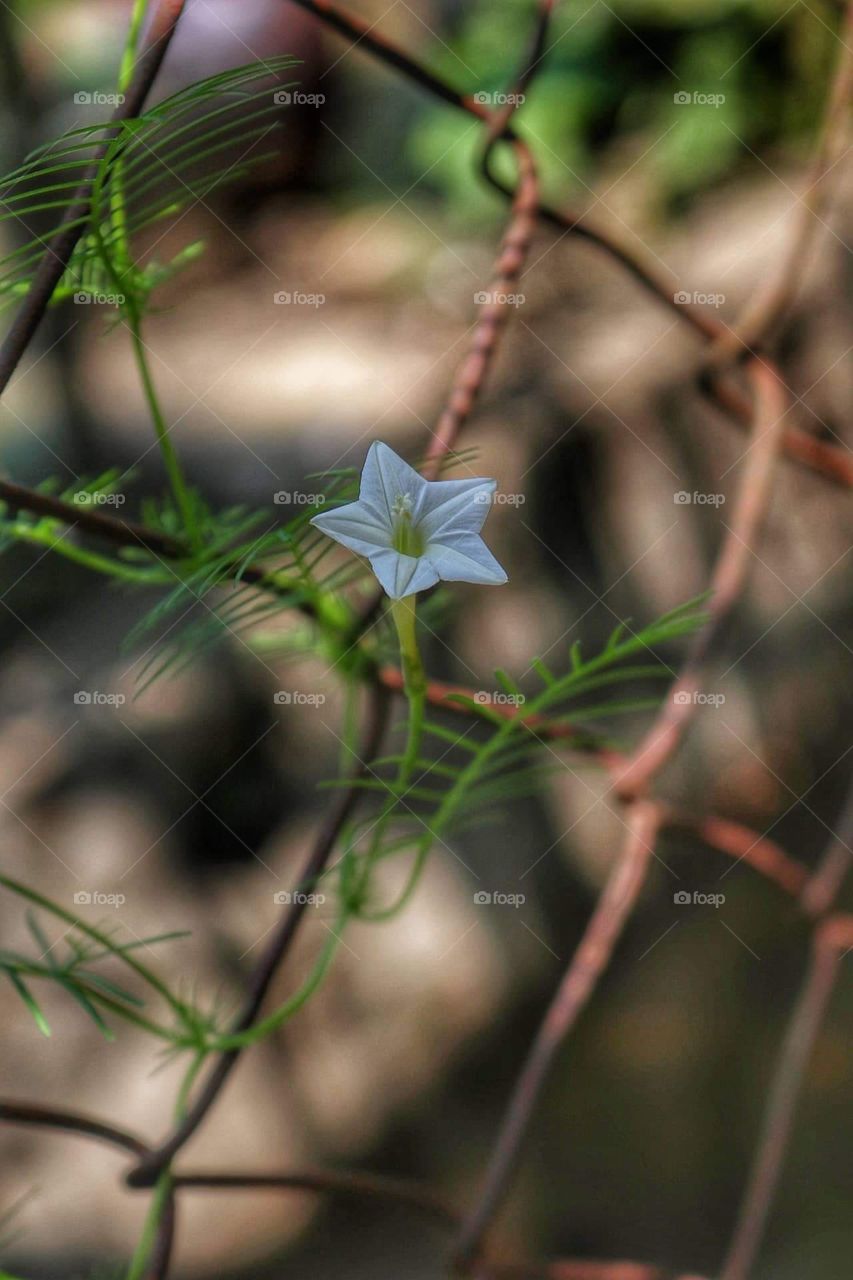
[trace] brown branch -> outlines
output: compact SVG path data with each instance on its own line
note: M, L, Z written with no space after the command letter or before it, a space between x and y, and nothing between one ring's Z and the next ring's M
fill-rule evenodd
M853 860L853 786L849 791L840 817L834 825L837 829L824 852L817 868L802 891L802 905L808 913L815 917L820 917L830 910L840 891Z
M162 1210L151 1252L146 1264L145 1280L166 1280L170 1268L175 1238L177 1207L177 1197L173 1186L167 1194Z
M605 966L639 892L657 832L665 815L658 804L643 799L655 777L677 748L697 706L694 696L709 652L743 588L751 560L751 550L770 498L772 468L781 443L781 421L785 403L784 389L775 371L756 359L748 367L755 391L754 432L744 468L731 528L726 533L713 571L709 622L692 643L684 671L648 734L627 762L616 770L614 788L627 807L625 819L628 831L624 849L555 998L543 1021L515 1088L500 1129L478 1203L461 1231L456 1256L459 1269L467 1273L476 1265L488 1229L507 1192L518 1155L551 1061Z
M594 756L605 767L616 768L623 758L619 753L596 745L581 727L559 720L552 720L540 714L527 715L510 704L496 704L489 707L489 717L516 720L537 737L551 741L560 740L573 743L577 749ZM470 687L430 679L427 684L426 697L429 704L445 712L466 717L478 716L477 710L456 698L465 698L477 703L478 691ZM403 674L398 667L382 666L375 671L375 677L383 686L396 693L404 692Z
M829 200L832 184L827 181L828 175L839 163L846 138L853 87L853 4L848 0L838 41L839 47L837 67L828 96L815 157L798 210L793 234L789 240L778 271L758 290L736 322L714 341L707 355L707 364L717 368L737 357L753 352L767 341L796 296L802 282L803 266Z
M59 498L0 478L0 502L7 504L11 511L25 510L57 520L120 546L146 549L166 560L182 560L190 556L190 549L182 541L143 524L95 510L87 504L68 503ZM233 564L222 566L223 580L231 576L243 583L251 584L272 592L279 592L273 571L258 563L245 563L244 555L236 554ZM293 606L309 617L314 617L317 611L310 600L301 600Z
M200 1125L217 1099L241 1053L241 1049L230 1049L221 1054L183 1120L168 1139L154 1151L148 1152L128 1176L128 1184L135 1187L151 1186ZM256 1020L276 973L289 951L307 908L307 895L298 895L287 910L250 977L244 1006L231 1031L235 1037L248 1030ZM354 786L342 790L330 808L298 882L302 886L313 886L325 869L342 829L350 818L361 796L361 790ZM384 691L379 688L371 690L368 722L359 757L352 773L353 781L360 779L379 750L387 721L388 699Z
M410 1205L452 1224L458 1221L459 1215L444 1199L413 1182L361 1172L308 1169L279 1174L271 1173L227 1173L195 1171L175 1175L171 1183L175 1189L188 1188L218 1190L248 1190L261 1188L343 1194L363 1198L383 1198ZM126 1130L85 1114L8 1099L0 1099L0 1122L65 1131L109 1144L138 1157L148 1156L152 1150L146 1143Z
M540 1266L528 1264L495 1264L487 1261L480 1270L481 1280L703 1280L698 1276L678 1275L671 1270L653 1265L627 1261L557 1260Z
M106 1143L130 1153L139 1159L144 1159L151 1155L151 1148L140 1139L126 1130L84 1114L8 1099L0 1101L0 1122L39 1127L68 1132ZM165 1280L169 1269L174 1239L176 1208L175 1196L173 1189L167 1196L160 1219L151 1253L146 1265L145 1280Z
M796 426L786 425L783 430L784 449L789 458L806 466L842 487L853 488L853 455L848 447L833 445ZM743 396L733 381L704 370L699 373L699 386L706 396L731 419L744 428L751 420L748 397Z
M536 169L529 146L514 136L512 142L518 173L518 181L511 196L512 211L502 242L491 285L481 309L470 348L455 377L449 396L429 445L424 474L429 480L437 477L444 457L452 448L474 407L509 316L509 295L520 275L536 228L539 208L539 187ZM514 84L507 93L505 105L492 115L481 160L482 171L488 175L492 153L500 138L506 136L512 118L544 57L550 20L556 0L540 0L530 51L525 57Z
M428 479L436 479L443 459L452 449L476 402L510 313L509 297L526 258L536 225L538 206L538 184L531 154L525 144L515 141L514 146L520 178L513 198L512 214L504 236L487 300L482 306L469 351L457 373L449 396L431 439L423 472Z
M14 510L28 510L40 515L59 520L120 546L141 546L169 559L180 559L188 554L187 548L177 540L141 524L95 510L87 504L72 504L55 497L0 478L0 500Z
M381 1175L347 1170L303 1169L285 1173L215 1172L195 1170L173 1176L172 1189L148 1265L147 1280L159 1280L167 1274L174 1234L177 1193L185 1191L242 1191L274 1190L334 1195L392 1203L412 1209L454 1230L459 1224L461 1215L446 1199L415 1182ZM489 1262L486 1269L490 1280L675 1280L674 1276L658 1268L623 1262L568 1261L540 1265ZM103 1141L139 1156L151 1150L142 1141L126 1131L85 1115L11 1100L0 1101L0 1121L67 1131Z
M376 1174L345 1170L304 1169L283 1173L217 1172L195 1170L173 1176L172 1189L148 1265L147 1280L159 1280L166 1275L174 1236L176 1202L179 1192L197 1190L207 1191L276 1190L299 1193L328 1194L393 1203L412 1209L452 1229L459 1225L461 1214L444 1198L416 1182ZM593 1261L560 1261L538 1265L523 1263L499 1263L491 1260L486 1264L489 1280L677 1280L673 1273L636 1263ZM0 1101L0 1120L75 1133L110 1144L137 1156L150 1150L139 1138L102 1121L82 1114L10 1100ZM680 1280L700 1280L683 1276Z
M0 1122L57 1129L106 1142L143 1159L151 1150L144 1142L124 1129L80 1113L4 1098L0 1103Z
M385 64L398 70L408 79L448 104L486 121L490 121L493 113L471 96L455 90L439 77L405 53L396 43L377 32L375 23L370 23L326 0L291 0L299 7L312 14L334 31L352 41L353 46L366 50Z
M665 278L649 255L635 247L630 248L614 233L574 211L559 211L540 204L540 218L563 233L570 232L601 249L619 264L659 302L670 309L708 343L721 342L730 330L714 315L698 305L676 303L672 280ZM785 453L793 460L806 466L843 487L853 487L853 458L849 448L824 441L795 425L788 424L782 429ZM731 377L726 377L720 369L709 369L703 365L698 372L698 388L727 418L742 428L750 429L753 419L751 402ZM493 183L504 195L511 195L511 190L490 176ZM774 369L772 361L765 357L765 364Z
M160 0L152 19L145 47L136 63L124 100L116 109L107 130L107 136L97 150L95 158L84 174L71 205L66 209L60 229L46 248L27 295L0 347L0 396L5 391L23 355L36 332L55 290L70 262L74 249L85 229L91 205L91 186L118 126L139 115L159 70L184 7L185 0Z
M773 841L738 823L712 814L697 818L674 812L668 816L666 825L694 830L705 843L739 862L745 862L767 879L775 883L788 895L798 899L809 882L809 871Z
M709 652L740 596L752 563L754 543L770 499L772 470L781 445L781 425L786 403L786 393L778 376L772 368L760 360L751 360L749 370L755 390L755 427L742 472L732 525L725 534L712 576L708 623L694 639L683 671L651 728L634 752L617 780L618 793L626 800L643 793L673 754L697 711L696 697Z
M815 872L800 890L801 906L818 921L813 934L810 968L789 1022L764 1115L757 1150L720 1280L747 1280L763 1237L793 1125L796 1104L811 1053L821 1025L842 957L853 945L853 917L842 914L828 916L850 864L853 839L853 790L849 791L837 832L832 836Z
M829 929L819 928L814 938L809 971L788 1027L771 1087L756 1154L732 1241L721 1274L721 1280L747 1280L761 1243L793 1124L795 1109L807 1067L838 971L840 960L838 940L830 922Z
M193 1172L174 1176L174 1186L179 1189L226 1190L277 1190L342 1195L353 1198L389 1201L412 1208L451 1226L458 1224L459 1214L446 1200L413 1182L377 1175L358 1172L307 1169L282 1174L226 1173Z
M576 1022L607 965L644 882L660 820L658 807L648 801L637 801L627 814L628 836L586 930L544 1018L517 1081L501 1125L478 1200L461 1230L455 1254L457 1267L464 1272L469 1271L479 1258L487 1231L508 1190L517 1159L548 1072L563 1041Z

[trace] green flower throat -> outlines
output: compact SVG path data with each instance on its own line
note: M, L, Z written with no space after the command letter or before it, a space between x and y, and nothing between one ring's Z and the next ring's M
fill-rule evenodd
M410 494L397 496L392 507L392 542L394 550L404 556L419 557L423 554L425 547L423 535L413 523L412 514L413 503Z

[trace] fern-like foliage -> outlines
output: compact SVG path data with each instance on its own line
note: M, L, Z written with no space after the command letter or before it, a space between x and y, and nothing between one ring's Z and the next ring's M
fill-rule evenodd
M310 525L310 519L320 508L350 500L357 482L353 471L340 471L325 478L325 502L303 506L293 518L279 525L269 511L249 513L239 507L219 514L205 530L205 549L194 561L172 566L172 588L128 635L128 649L161 636L165 637L142 666L139 678L142 688L165 674L177 674L225 637L245 644L243 636L290 609L328 624L331 632L344 631L352 616L336 594L366 577L366 567L356 560L326 571L327 560L333 548L328 539ZM192 612L191 621L182 622Z
M285 56L228 70L179 91L134 119L117 124L108 122L74 129L35 151L0 182L1 219L12 224L19 246L0 260L0 308L25 295L48 243L59 230L66 214L80 203L90 208L69 224L85 228L54 297L55 302L80 294L83 300L132 295L141 310L154 289L200 253L202 245L189 244L167 263L151 262L137 268L127 256L127 239L157 222L176 217L192 205L277 153L276 134L286 117L279 93L297 63L292 57Z
M496 672L496 684L515 705L509 715L500 713L490 699L451 695L472 714L463 728L431 717L423 724L425 749L402 790L396 782L403 756L395 753L373 762L366 777L354 783L343 779L327 784L332 787L355 786L381 797L379 808L365 812L346 832L343 857L335 870L343 903L350 913L373 919L387 918L409 899L431 847L472 826L497 819L504 802L536 792L549 772L563 768L553 747L537 730L541 718L547 715L549 730L564 728L580 748L602 745L596 727L605 719L657 707L659 698L638 695L599 702L599 690L618 685L640 685L671 676L670 668L660 658L660 648L697 630L707 619L699 600L691 601L636 632L620 624L600 653L586 660L577 644L569 651L566 671L558 672L537 658L531 666L536 686L527 694L503 671ZM408 884L396 903L386 906L376 905L374 870L386 858L407 853L413 858Z
M142 586L169 584L172 579L171 570L149 552L137 557L132 548L121 548L112 553L108 543L96 551L81 545L74 532L74 524L58 516L41 514L0 501L0 555L20 543L48 549L66 559L107 577ZM59 499L73 508L86 509L113 514L119 509L115 503L117 497L124 501L125 495L117 492L128 476L112 469L91 480L82 478L66 488L54 477L40 482L35 492Z
M115 1037L106 1016L117 1017L141 1027L169 1043L188 1048L203 1042L199 1016L192 1006L178 997L137 955L140 950L188 936L180 931L120 943L109 928L90 926L67 909L8 876L0 875L0 885L30 904L26 919L34 947L33 955L6 949L0 950L0 976L5 977L20 998L42 1035L51 1035L49 1021L31 986L35 982L49 982L73 1000L108 1041ZM172 1018L171 1024L159 1023L147 1015L145 998L103 972L104 961L115 961L135 983L166 1002ZM40 922L38 911L60 920L66 931L60 941L50 942Z

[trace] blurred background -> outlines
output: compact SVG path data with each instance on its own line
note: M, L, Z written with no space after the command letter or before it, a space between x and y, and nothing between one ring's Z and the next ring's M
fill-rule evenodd
M186 472L214 506L268 507L270 526L289 517L322 467L359 466L375 437L414 458L434 425L488 281L506 210L476 171L482 130L471 118L438 104L283 0L190 0L156 94L256 58L295 54L301 99L285 107L280 153L227 190L192 205L151 252L203 239L207 252L162 293L145 329L156 379ZM122 895L110 922L129 939L182 928L192 936L159 952L159 964L208 1001L234 1002L328 801L315 785L336 772L343 698L322 660L288 667L287 685L324 698L281 706L282 669L243 643L224 643L187 671L137 694L148 647L125 639L157 597L120 591L59 559L12 547L0 563L0 860L4 869L63 902L80 893ZM408 912L385 927L354 925L325 989L276 1037L246 1055L185 1163L247 1169L351 1165L429 1180L461 1205L471 1202L511 1083L621 843L623 827L601 771L565 752L539 800L510 805L497 827L438 851ZM697 339L591 244L538 231L519 285L520 302L464 442L512 501L494 508L486 532L511 581L500 593L464 586L427 662L434 677L492 689L496 665L523 679L539 652L560 668L576 639L591 653L622 618L639 626L703 590L734 494L745 441L696 391ZM773 886L679 832L661 840L660 860L597 996L558 1058L500 1232L516 1254L636 1258L710 1276L718 1269L748 1168L776 1052L808 955L805 922ZM540 161L544 195L588 211L671 274L674 290L712 299L729 323L778 262L793 226L838 45L839 5L821 0L565 0L554 21L551 50L517 119ZM821 477L783 461L753 577L709 684L714 693L663 785L678 804L745 822L813 866L835 823L852 773L850 500ZM126 516L164 485L126 336L96 305L54 310L0 409L3 472L28 485L128 468ZM444 1237L404 1211L283 1194L187 1195L173 1274L189 1279L426 1280L443 1275ZM0 1127L0 1265L34 1280L114 1275L141 1225L145 1199L121 1190L122 1158L87 1141ZM843 1280L853 1251L849 1028L853 986L841 980L811 1067L757 1280ZM129 16L126 0L33 0L0 6L3 167L64 130L103 119ZM130 1029L107 1047L72 1004L45 996L55 1034L43 1040L9 986L0 987L2 1093L90 1111L154 1137L167 1131L177 1075ZM799 425L823 437L849 441L852 181L839 165L836 195L777 345ZM511 84L532 23L530 0L359 0L358 13L465 91L493 93ZM319 909L275 992L281 999L307 970L327 928ZM20 903L0 897L4 946L22 934ZM677 889L725 895L721 906L678 906ZM525 896L520 906L477 905L476 890ZM620 730L631 743L648 718Z

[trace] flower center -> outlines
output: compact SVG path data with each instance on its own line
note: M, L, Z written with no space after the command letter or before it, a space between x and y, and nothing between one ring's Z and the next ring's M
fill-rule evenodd
M423 536L414 524L412 516L412 497L408 494L398 495L393 504L392 509L393 524L392 529L392 540L394 549L401 554L413 557L418 557L423 554L424 546Z

